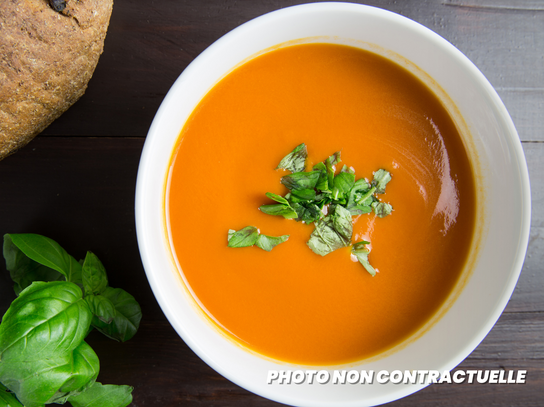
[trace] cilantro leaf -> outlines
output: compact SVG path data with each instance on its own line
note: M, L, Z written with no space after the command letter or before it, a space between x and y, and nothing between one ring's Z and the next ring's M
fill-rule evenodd
M281 169L288 170L294 173L305 171L305 164L307 156L307 146L303 143L298 145L295 149L281 160L276 169Z
M368 260L368 256L370 252L364 245L371 243L367 241L362 241L354 244L351 251L353 255L355 255L358 260L372 276L375 276L376 271L370 264Z

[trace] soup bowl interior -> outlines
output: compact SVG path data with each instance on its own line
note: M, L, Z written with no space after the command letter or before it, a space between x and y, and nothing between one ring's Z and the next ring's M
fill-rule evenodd
M304 383L294 384L267 383L269 371L306 369L257 355L231 340L205 318L176 265L169 243L165 194L173 151L184 123L202 98L218 81L249 58L276 47L308 42L327 42L355 46L378 53L403 66L427 84L439 97L458 126L473 165L478 195L478 223L471 255L462 279L435 319L411 339L380 357L344 366L307 367L316 370L334 370L341 369L374 371L451 370L472 352L494 325L510 298L522 267L528 240L530 216L530 198L527 168L517 133L507 111L492 87L481 73L462 53L441 37L415 22L381 9L345 3L317 3L287 8L262 16L239 27L215 42L188 66L171 88L158 111L147 136L139 167L136 194L136 221L138 242L145 271L156 298L171 324L195 353L218 372L237 384L257 394L286 404L320 406L376 405L403 397L424 387L428 383L352 385ZM504 184L512 190L504 194Z

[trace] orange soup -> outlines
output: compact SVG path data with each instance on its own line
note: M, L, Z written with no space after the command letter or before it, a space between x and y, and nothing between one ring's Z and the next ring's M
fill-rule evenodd
M352 47L329 44L305 44L284 47L263 54L236 68L209 91L186 122L173 155L166 199L171 244L184 277L199 305L219 327L243 345L263 355L283 361L311 365L341 364L375 356L397 345L421 328L442 306L461 276L472 242L475 220L475 186L470 161L456 126L435 95L410 72L383 57ZM271 202L264 193L287 194L279 179L289 172L275 169L282 158L302 142L308 146L307 170L339 150L343 164L354 168L357 177L372 180L373 172L382 168L393 174L382 200L394 206L392 214L381 219L371 213L353 217L353 242L369 240L370 262L378 272L374 278L351 256L349 246L320 257L306 246L315 225L265 214L257 208ZM290 235L289 239L268 252L257 247L227 248L228 229L238 230L249 225L255 226L264 234L273 236Z

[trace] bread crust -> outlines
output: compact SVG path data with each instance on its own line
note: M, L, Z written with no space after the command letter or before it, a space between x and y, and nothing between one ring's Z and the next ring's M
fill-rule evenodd
M0 160L24 146L63 113L83 95L103 50L104 42L113 6L113 0L66 0L66 5L61 12L54 11L47 0L0 0Z

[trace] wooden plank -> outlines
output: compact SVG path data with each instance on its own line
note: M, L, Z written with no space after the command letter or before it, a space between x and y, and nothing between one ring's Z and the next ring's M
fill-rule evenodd
M181 72L199 53L224 34L248 20L276 9L302 3L298 1L279 0L272 2L263 1L232 1L202 3L198 0L178 1L163 1L160 6L152 6L149 2L133 0L115 4L104 52L84 97L64 115L45 131L45 135L122 136L145 136L154 115L167 91ZM366 3L396 12L421 23L450 41L469 57L497 89L509 110L518 129L521 139L527 141L544 140L541 111L544 104L544 70L540 69L544 52L544 12L529 8L469 7L460 2L419 1L399 2L385 0Z

